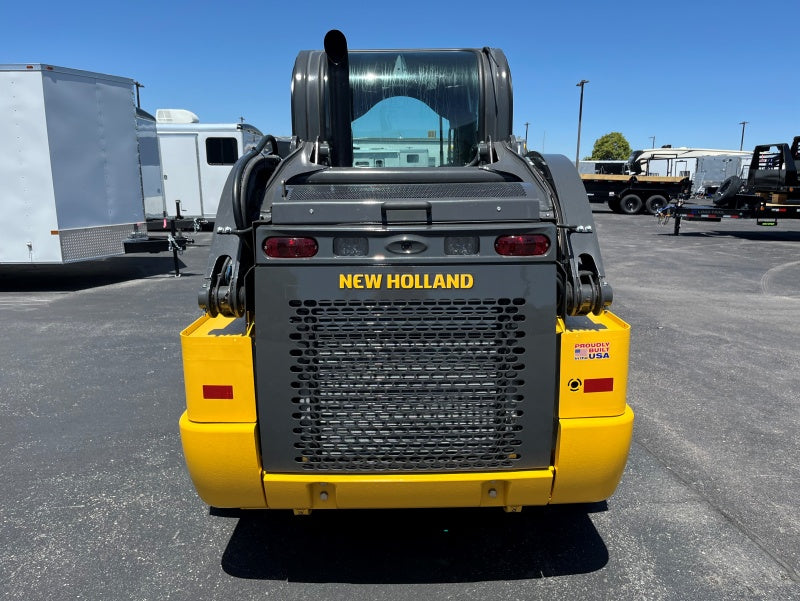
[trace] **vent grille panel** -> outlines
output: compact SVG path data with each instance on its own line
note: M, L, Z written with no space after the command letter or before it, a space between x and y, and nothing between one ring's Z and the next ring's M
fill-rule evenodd
M525 299L504 299L389 301L370 300L326 301L289 301L294 445L296 465L304 470L356 472L442 470L490 470L511 468L521 459L523 400L521 389L525 382Z

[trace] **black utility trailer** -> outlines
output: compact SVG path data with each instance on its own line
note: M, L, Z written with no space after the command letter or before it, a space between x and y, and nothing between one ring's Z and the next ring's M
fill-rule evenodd
M792 145L784 143L759 145L755 147L748 175L746 181L734 176L725 180L713 197L711 205L693 205L680 199L656 214L662 224L673 218L675 236L679 234L682 221L720 222L724 219L755 219L758 225L775 226L779 219L800 219L800 185L798 181L797 163L800 159L800 136L793 138Z
M688 177L632 175L596 174L580 174L590 202L606 202L613 212L632 215L644 212L654 214L668 205L669 199L683 196L688 194L691 187L691 182Z

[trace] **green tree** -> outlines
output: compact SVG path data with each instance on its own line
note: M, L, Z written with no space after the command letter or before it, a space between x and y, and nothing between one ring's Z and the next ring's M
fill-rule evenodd
M631 155L631 148L625 137L619 132L612 132L598 138L595 142L590 160L625 160Z

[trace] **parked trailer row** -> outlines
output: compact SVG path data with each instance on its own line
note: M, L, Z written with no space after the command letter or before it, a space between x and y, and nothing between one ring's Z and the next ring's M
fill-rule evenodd
M741 176L750 160L750 153L741 151L679 147L664 147L657 149L635 150L627 161L585 161L581 163L581 179L591 202L606 202L612 211L627 214L637 214L643 212L655 214L667 206L670 200L714 192L726 178L733 175Z
M165 217L176 217L176 202L180 207L180 213L184 219L210 222L214 221L222 189L234 163L257 144L263 135L257 128L246 123L200 123L197 115L185 109L158 109L156 113L156 127L163 182L163 196L153 198L145 206L145 215L158 226Z
M678 235L683 221L719 222L725 219L754 219L758 225L769 226L777 225L778 221L800 219L800 182L798 178L798 165L800 161L800 136L794 138L791 145L784 143L757 145L753 152L746 180L733 176L723 182L710 205L695 205L679 201L657 213L663 223L672 218L674 225L674 234Z
M0 182L0 205L3 209L5 229L0 239L0 264L58 264L103 258L133 252L176 251L185 246L186 240L176 237L151 238L145 233L144 197L152 191L154 156L140 151L142 146L152 148L152 131L145 125L153 118L136 110L133 98L133 79L41 64L0 64Z
M580 174L590 202L606 202L612 211L631 215L640 213L644 211L650 214L654 214L668 205L670 199L688 193L691 183L688 177L645 176L602 174Z

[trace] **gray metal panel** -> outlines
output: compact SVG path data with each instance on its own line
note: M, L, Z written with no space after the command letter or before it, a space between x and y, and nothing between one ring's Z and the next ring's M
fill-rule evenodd
M521 412L508 427L521 429L515 434L521 441L511 466L487 467L481 463L461 465L452 471L541 468L550 465L554 426L556 353L555 314L555 267L553 263L521 265L491 265L454 269L450 266L364 266L346 270L382 276L412 274L433 279L438 272L470 273L475 279L470 289L340 289L341 267L297 266L258 266L255 277L257 322L255 339L257 398L263 466L269 472L302 472L309 468L297 456L302 454L298 422L299 400L298 379L303 382L303 356L298 357L298 345L303 346L313 355L319 348L314 335L304 342L298 329L307 326L321 336L337 337L324 328L352 328L356 335L382 336L381 332L402 330L405 326L381 322L381 313L391 304L394 318L403 314L403 303L423 302L423 309L411 309L407 329L411 336L420 335L416 343L389 334L364 355L375 359L353 364L350 375L333 366L337 381L331 384L312 372L308 376L322 388L321 395L363 405L363 409L373 415L389 415L380 426L403 440L405 432L418 429L427 409L437 414L429 419L437 423L446 404L455 403L465 412L482 403L476 391L463 394L455 392L462 385L470 389L469 374L451 386L437 386L437 372L414 377L412 383L400 382L396 391L385 383L397 376L395 366L416 371L415 364L408 361L408 345L433 363L450 352L447 334L459 333L463 322L467 337L479 334L468 324L474 316L468 311L449 319L446 314L461 300L474 300L480 305L502 306L502 299L525 299L513 324L520 329L509 337L521 343L514 360L525 365L514 378L513 389L506 388L508 375L495 365L514 345L504 333L502 311L486 330L490 332L489 352L501 353L476 369L475 378L484 378L489 393L498 395L494 401L506 409L513 401ZM349 322L340 315L314 317L310 309L308 318L300 317L296 307L326 305L333 307L337 302L346 315L348 303L354 303L363 312L370 302L387 303L383 310L376 307L374 325L363 317ZM382 394L391 397L414 417L404 418L390 403L381 410ZM398 471L425 471L426 467L407 467L415 460L408 458L387 469ZM324 351L347 357L347 344L337 350L329 341ZM446 316L433 322L419 319L428 311ZM329 449L334 460L336 453L353 454L348 442L341 449ZM371 376L358 384L351 375L360 371ZM420 395L408 392L416 386L431 391ZM385 451L393 448L385 439L376 441ZM459 361L457 353L449 357L450 368ZM362 471L379 471L368 461ZM323 403L327 400L310 398L308 403ZM547 374L544 379L536 379L533 374ZM417 444L414 439L400 444Z
M57 236L50 233L58 228L51 174L41 76L38 72L5 70L0 72L0 188L0 204L3 208L5 229L0 239L0 263L16 263L61 262L61 250Z
M140 179L133 93L128 81L101 80L89 75L42 71L43 85L54 187L57 207L59 230L144 221L144 213Z
M165 200L163 188L163 176L161 168L161 160L158 142L155 118L141 110L137 109L136 114L137 135L145 216L159 218L163 216L165 209Z
M291 85L292 93L291 101L292 105L292 133L300 139L313 142L318 139L327 139L327 132L323 130L325 96L324 87L320 83L324 81L326 69L326 63L323 59L323 53L318 51L301 51L298 55L294 67Z
M749 165L750 157L730 155L716 155L714 156L698 157L696 163L696 169L692 183L692 193L697 193L702 187L703 189L713 186L717 187L727 178L733 176L742 176L742 166Z
M484 138L487 142L490 137L493 141L507 140L511 137L513 122L513 95L510 69L504 52L500 49L487 47L482 50L484 70L484 94L485 100L484 111L485 117Z
M378 223L397 221L423 221L430 219L435 222L522 221L539 220L541 194L532 184L525 182L422 182L384 183L376 176L375 182L367 183L345 183L286 186L286 197L274 202L272 209L273 223L292 224ZM431 170L429 174L444 173L440 170ZM416 205L416 211L411 210Z
M595 263L600 277L604 278L605 274L591 208L588 199L584 185L573 163L563 155L543 155L558 187L559 203L564 225L575 227L582 226L590 228L587 232L568 232L575 257L585 254L591 256Z
M485 266L516 262L553 262L556 257L556 228L550 223L515 223L498 221L493 223L473 224L436 224L435 232L423 224L405 224L382 228L371 226L341 228L333 226L258 227L255 236L256 248L262 249L267 238L286 236L312 237L318 242L318 250L312 261L318 265L332 265L344 268L359 264L385 264L387 260L397 267L405 264L428 265L447 265L453 268L463 269L478 265ZM493 246L500 235L520 235L524 234L542 234L549 238L551 245L545 254L521 258L499 256ZM365 253L361 255L337 255L335 249L336 240L342 238L362 238L365 242ZM476 241L475 254L448 254L446 248L448 239L469 237ZM256 253L256 264L294 264L302 267L309 259L272 259L260 250ZM417 245L414 252L405 254L395 246L403 241L410 241Z
M129 78L88 71L57 66L38 63L17 63L13 64L0 64L0 71L10 71L37 72L63 74L71 75L79 77L84 77L111 82L119 83L130 87L134 85L134 80Z

